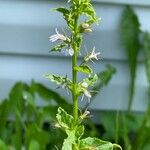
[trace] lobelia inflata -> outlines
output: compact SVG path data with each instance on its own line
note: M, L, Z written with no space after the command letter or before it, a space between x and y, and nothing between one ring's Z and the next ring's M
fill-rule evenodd
M92 69L89 65L90 61L94 62L99 59L100 52L96 52L95 47L86 55L79 66L77 62L77 58L80 53L81 46L84 33L92 33L92 24L100 22L96 15L96 14L90 0L68 0L69 6L66 8L63 7L57 8L54 10L62 14L68 26L70 32L70 36L62 33L56 28L55 34L49 37L50 42L58 42L50 51L56 52L60 52L65 51L72 59L72 79L69 79L66 75L65 77L58 75L46 74L45 77L51 81L64 88L72 92L73 108L73 116L69 114L62 108L58 107L58 112L56 116L57 122L56 126L62 128L66 132L67 136L63 143L62 150L112 150L115 148L121 149L120 145L115 144L105 141L103 141L97 138L90 137L83 139L82 136L84 133L84 126L82 123L83 119L87 118L91 114L87 109L83 114L79 114L78 100L79 96L86 97L89 101L92 96L91 94L90 87L94 86L98 78L97 74L94 74ZM77 77L77 73L82 73L87 75L87 78L83 79L82 81L78 82ZM83 15L87 18L82 20L84 21L79 21L79 19Z

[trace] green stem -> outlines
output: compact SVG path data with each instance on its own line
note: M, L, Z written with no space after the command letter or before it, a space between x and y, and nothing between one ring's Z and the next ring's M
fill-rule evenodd
M76 125L76 123L78 119L78 96L76 94L77 76L77 71L74 69L77 64L77 54L78 48L76 43L76 39L78 32L78 16L76 16L74 22L75 22L74 26L74 30L73 39L72 47L74 51L74 54L72 58L72 72L73 88L72 94L73 102L73 110L74 122Z
M129 94L128 107L128 114L132 113L131 112L131 109L133 101L134 92L135 84L135 74L132 78L131 76L130 89L129 90Z
M73 96L73 111L75 122L75 124L78 118L78 96L76 95L76 91L77 77L77 73L75 69L74 71L74 67L76 66L77 59L76 52L75 52L72 59L72 73L73 87L72 98Z
M118 143L119 135L119 110L117 110L116 115L116 124L115 137L115 143L119 144Z

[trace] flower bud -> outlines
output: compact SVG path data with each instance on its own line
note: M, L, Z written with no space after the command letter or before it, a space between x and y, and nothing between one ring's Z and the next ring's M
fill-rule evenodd
M84 32L92 32L92 29L90 28L86 28L88 29L84 29Z
M87 23L84 23L80 26L83 26L81 27L85 29L90 27L91 26Z

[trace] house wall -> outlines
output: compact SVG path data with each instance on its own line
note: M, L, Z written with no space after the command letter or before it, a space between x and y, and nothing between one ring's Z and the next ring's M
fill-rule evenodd
M33 79L43 83L51 88L55 90L55 86L42 77L44 73L53 73L71 76L70 66L71 68L71 59L63 54L54 54L48 52L52 44L48 41L48 37L55 32L56 27L60 30L66 30L65 23L62 19L60 14L53 12L52 9L65 4L54 0L44 1L46 0L0 0L0 99L7 97L9 90L16 81L24 81L29 82ZM101 17L102 19L100 26L94 26L94 30L93 33L85 37L84 45L86 45L87 49L91 49L94 45L101 52L101 59L95 64L92 65L97 73L103 70L106 64L110 64L116 67L117 71L108 86L103 88L91 105L91 108L95 110L112 109L126 109L127 107L129 80L129 72L126 55L121 45L120 39L119 26L121 14L125 4L131 4L135 10L140 20L142 30L150 30L150 2L146 1L132 0L122 0L121 2L116 0L96 0L93 2L96 9L97 15ZM143 111L146 107L147 103L146 92L147 83L145 73L143 61L143 54L141 53L139 57L139 62L136 83L136 90L133 107L133 110L138 111ZM58 90L61 94L63 96L70 98L63 90ZM83 52L81 58L86 53L83 47Z

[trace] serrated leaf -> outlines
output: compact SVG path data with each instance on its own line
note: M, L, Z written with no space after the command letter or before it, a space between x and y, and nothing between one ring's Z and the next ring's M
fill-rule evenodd
M66 87L71 90L72 88L72 81L70 80L66 77L64 77L57 75L46 74L45 77L51 81L52 82L57 83L55 84L60 85L64 88L66 88Z
M114 147L121 149L121 147L119 145L110 143L110 142L100 140L100 139L88 137L89 138L83 139L80 141L79 149L82 150L113 150Z
M71 129L72 129L74 120L74 118L70 115L63 109L60 107L58 108L58 112L56 116L58 122L61 127L66 130Z
M75 70L79 72L81 72L87 74L92 74L94 72L92 70L89 66L85 65L81 65L83 66L78 66L74 67Z
M96 138L93 138L89 137L85 139L83 139L80 141L80 145L79 146L80 150L86 150L84 149L91 150L93 149L98 150L113 150L113 144L112 143L103 141Z
M63 14L63 16L71 30L73 31L73 21L74 23L73 17L73 13L74 13L72 9L69 10L65 8L61 7L61 8L54 9L57 11Z
M85 14L86 16L90 18L87 22L91 24L95 22L98 22L98 19L97 19L95 11L93 7L90 3L90 1L82 1L82 2L79 8L81 14Z
M66 44L59 44L55 46L49 51L54 52L54 51L57 52L62 52L60 51L68 45Z
M139 38L140 28L140 24L138 20L138 18L131 7L127 6L123 12L121 23L121 34L122 44L126 51L128 57L128 61L130 70L131 81L130 82L129 96L128 111L132 110L131 109L132 101L133 101L134 89L136 75L137 61L137 57L139 52L140 46Z
M64 141L63 145L62 150L72 150L73 143L75 142L75 132L73 130L71 131L68 130L67 133L68 136Z
M97 82L98 78L97 74L95 74L95 75L88 78L83 79L82 83L87 83L88 87L91 86L92 86Z

